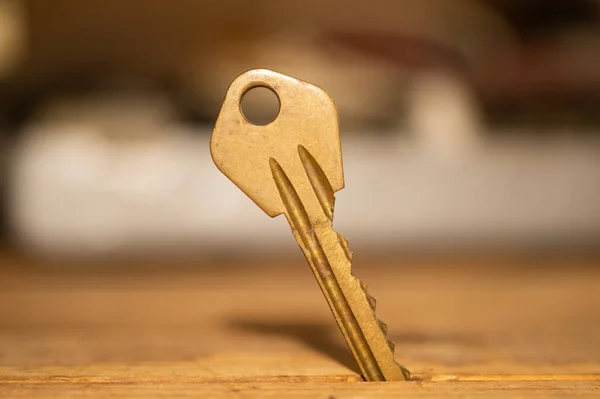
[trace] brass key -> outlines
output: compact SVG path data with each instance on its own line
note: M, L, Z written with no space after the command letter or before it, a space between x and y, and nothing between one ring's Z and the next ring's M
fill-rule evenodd
M235 79L228 90L211 138L211 153L216 166L266 213L272 217L285 213L293 233L317 280L342 333L366 380L371 381L392 381L408 379L410 373L394 361L394 344L387 339L387 325L375 317L375 300L367 292L367 287L351 274L351 254L346 239L333 229L334 193L344 187L341 149L337 113L334 102L323 90L307 83L269 70L251 70ZM255 87L266 87L276 94L280 103L279 113L274 121L263 127L248 122L241 111L241 99L246 92Z

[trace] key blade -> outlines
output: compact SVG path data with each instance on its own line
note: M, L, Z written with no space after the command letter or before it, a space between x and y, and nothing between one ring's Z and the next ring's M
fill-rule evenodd
M259 69L245 72L234 80L228 90L211 137L211 155L218 169L224 174L272 218L286 211L274 182L269 162L272 157L286 170L295 170L302 166L298 164L298 149L300 145L314 157L321 167L334 192L342 189L344 184L341 149L337 112L334 102L323 90L316 86L269 70ZM258 126L248 122L241 111L241 99L246 92L255 87L266 87L276 94L280 103L280 111L275 120L268 125ZM294 181L293 183L301 186L308 183Z
M320 167L312 155L303 147L299 146L299 156L313 191L313 200L308 202L302 200L301 196L292 183L291 179L275 159L269 160L274 180L286 209L286 214L293 232L316 278L345 339L357 362L365 379L372 381L397 381L409 379L410 375L406 369L398 365L394 359L394 343L387 338L387 325L376 317L375 310L375 300L369 293L366 285L351 274L352 253L349 249L347 240L333 229L332 223L334 203L333 193ZM321 206L320 212L315 206ZM311 201L313 206L309 208ZM317 199L318 205L314 204Z

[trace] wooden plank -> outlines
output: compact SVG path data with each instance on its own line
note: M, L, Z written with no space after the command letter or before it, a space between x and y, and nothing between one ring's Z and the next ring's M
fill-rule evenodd
M486 382L459 383L441 382L436 383L394 382L385 383L329 382L295 380L271 382L242 382L220 381L211 383L191 382L183 382L175 380L165 380L152 383L135 381L127 383L63 382L3 386L3 397L25 397L36 398L59 397L86 398L131 398L142 397L147 398L170 397L211 398L325 398L333 399L350 398L385 398L416 397L423 398L474 397L497 398L505 397L518 398L562 398L566 397L589 398L597 398L600 392L598 383L580 382Z
M370 264L368 268L357 265L356 273L367 282L378 302L378 314L388 324L390 335L396 342L396 359L410 368L416 380L408 383L369 384L361 382L352 358L307 267L300 262L287 264L268 264L263 267L220 265L207 269L133 271L72 269L52 272L26 267L0 269L0 396L149 397L162 395L264 397L353 396L396 397L400 394L427 397L454 396L590 396L600 394L600 268L571 264L548 269L446 265L409 267L383 262Z

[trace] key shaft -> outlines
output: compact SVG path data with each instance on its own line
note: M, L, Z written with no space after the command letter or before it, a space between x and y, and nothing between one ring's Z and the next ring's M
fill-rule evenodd
M301 144L298 148L298 154L313 191L306 193L304 202L283 169L274 158L269 161L275 183L286 209L285 214L295 237L306 258L325 297L340 329L364 376L368 381L402 380L409 377L408 371L395 363L393 355L393 343L387 340L384 324L377 319L374 313L374 300L368 296L365 286L351 274L351 253L344 237L336 233L333 227L334 193L325 175L315 159ZM312 212L307 212L304 203L312 204Z

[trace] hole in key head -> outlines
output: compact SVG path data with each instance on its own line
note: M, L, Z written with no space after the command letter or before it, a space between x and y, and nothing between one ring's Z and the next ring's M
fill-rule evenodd
M280 102L276 93L271 89L265 86L254 86L244 92L241 98L240 105L240 109L242 114L247 121L253 125L262 126L268 125L276 119L280 110Z

